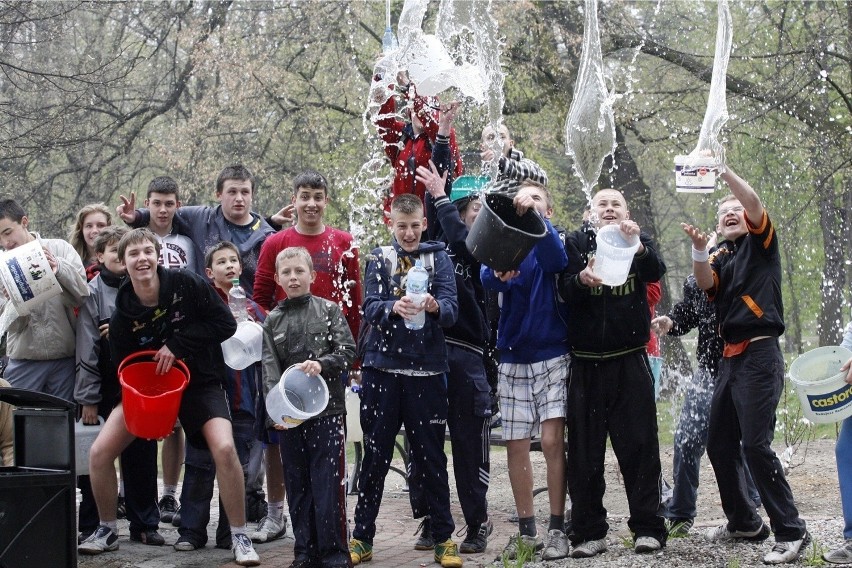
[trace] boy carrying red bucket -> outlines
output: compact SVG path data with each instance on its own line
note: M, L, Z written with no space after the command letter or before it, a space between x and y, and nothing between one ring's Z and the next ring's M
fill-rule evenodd
M113 360L119 361L139 351L148 350L156 351L152 358L157 363L151 380L168 373L180 358L187 366L192 379L183 394L178 414L188 442L198 447L208 446L215 462L222 503L231 523L232 543L236 564L255 567L260 561L246 532L243 474L234 444L228 404L222 386L226 371L220 343L235 333L236 323L228 308L202 278L188 271L167 269L158 265L160 243L148 229L134 229L120 240L118 251L130 279L119 288L109 332ZM119 404L108 419L90 452L90 476L100 518L100 527L78 547L82 554L97 554L118 549L118 534L115 514L117 489L113 460L136 438L126 427L124 405Z

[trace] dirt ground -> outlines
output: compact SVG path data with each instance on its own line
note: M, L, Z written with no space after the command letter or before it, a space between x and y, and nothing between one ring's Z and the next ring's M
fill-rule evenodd
M548 567L581 566L728 568L762 565L761 559L771 547L771 540L762 544L738 544L721 547L708 544L700 535L701 530L723 523L724 519L711 467L706 457L702 462L698 510L695 527L689 538L671 539L665 549L657 555L636 555L628 546L627 505L617 463L612 452L608 452L606 469L607 489L605 501L611 529L608 537L609 549L605 554L589 560L566 560L547 563ZM813 565L823 550L841 544L843 526L838 492L833 440L817 440L801 446L793 457L788 479L801 514L816 542L803 557L802 564ZM81 557L78 566L83 567L125 567L164 568L168 566L187 566L190 557L142 546L126 547L121 557ZM505 448L494 448L492 455L491 485L489 491L489 508L494 522L501 524L501 534L508 534L516 529L508 523L515 511L507 473ZM215 566L227 561L227 552L208 547L202 556L192 556L198 560L211 556L203 565ZM532 453L535 486L544 486L545 465L541 453ZM665 478L671 481L672 447L663 447L661 456ZM536 496L537 518L543 523L548 515L547 494ZM387 491L399 491L403 483L399 475L390 473L386 487ZM496 554L506 543L495 540L489 542L489 550ZM161 529L169 544L177 537L175 530ZM393 565L378 559L370 564L374 568ZM469 561L466 567L487 565L480 561ZM781 452L784 448L776 445L776 451Z

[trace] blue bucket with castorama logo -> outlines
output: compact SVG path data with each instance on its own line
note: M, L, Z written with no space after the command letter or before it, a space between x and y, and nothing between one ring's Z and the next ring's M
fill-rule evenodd
M852 351L838 346L828 346L814 349L799 356L791 365L789 375L799 397L804 417L815 423L827 423L838 422L852 416L852 384L845 382L846 372L840 372L841 366L852 358Z

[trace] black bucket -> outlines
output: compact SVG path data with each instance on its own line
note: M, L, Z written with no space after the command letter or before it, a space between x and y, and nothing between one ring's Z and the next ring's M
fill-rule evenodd
M523 216L519 216L511 198L501 194L485 193L483 201L483 207L470 230L466 240L466 246L473 256L481 263L499 272L504 272L517 269L536 243L547 234L547 228L541 216L531 207Z

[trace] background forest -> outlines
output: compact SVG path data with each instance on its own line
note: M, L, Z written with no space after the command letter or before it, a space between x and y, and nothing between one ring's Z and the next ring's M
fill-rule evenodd
M116 206L119 194L143 193L152 176L168 174L180 181L183 204L212 204L214 178L224 165L243 162L259 176L254 209L269 215L289 200L290 180L305 167L326 173L333 188L327 221L355 233L363 250L385 237L378 222L379 180L390 173L365 110L373 66L379 55L385 24L385 1L71 1L56 2L1 1L0 10L0 193L21 200L36 229L46 236L63 238L81 205L101 201ZM797 353L816 344L836 344L849 317L852 223L852 1L730 1L735 36L727 79L729 119L724 132L728 163L760 192L778 228L784 261L787 351ZM689 243L678 226L684 220L711 227L721 189L708 196L674 192L673 157L693 150L706 107L715 41L716 3L687 0L601 0L599 17L604 56L614 94L618 147L600 182L624 190L634 218L658 239L668 270L661 312L680 297L682 280L691 269ZM505 82L504 117L524 153L547 168L557 201L556 222L568 228L578 227L586 198L565 154L564 123L569 108L582 44L583 1L490 0L490 12L498 25ZM478 172L478 136L486 121L485 109L466 104L456 124L461 151L471 152L467 171ZM423 29L432 34L439 3L431 5ZM670 357L683 361L680 343L671 341ZM404 2L392 1L392 19L395 24Z

